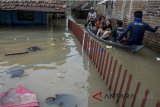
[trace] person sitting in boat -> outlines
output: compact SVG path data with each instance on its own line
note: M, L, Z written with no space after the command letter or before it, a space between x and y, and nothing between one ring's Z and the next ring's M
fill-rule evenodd
M101 27L102 28L98 30L97 35L97 36L102 38L103 39L108 39L109 35L110 34L112 29L111 20L109 19L107 19L105 24Z
M95 24L97 16L95 11L93 7L91 7L91 9L89 13L88 12L87 23L86 22L85 27L87 27L87 25L91 23L91 26L94 27L95 27Z
M100 28L101 29L105 22L103 21L105 21L105 17L104 16L100 16L97 22L96 23L96 30L97 32Z
M159 26L157 26L154 28L153 28L147 23L142 21L143 13L142 11L135 11L134 14L134 18L135 16L134 22L129 23L128 27L127 28L121 35L119 39L120 42L123 42L124 45L142 45L143 38L144 36L145 30L147 30L151 32L156 32L158 30ZM130 32L130 35L128 39L126 40L122 40L123 38L127 33L128 32Z
M113 40L114 42L118 42L117 41L120 37L124 31L124 28L121 26L123 26L123 22L121 20L117 20L116 23L116 29L112 31L114 32L111 32L110 36L111 40ZM124 39L128 37L126 35Z

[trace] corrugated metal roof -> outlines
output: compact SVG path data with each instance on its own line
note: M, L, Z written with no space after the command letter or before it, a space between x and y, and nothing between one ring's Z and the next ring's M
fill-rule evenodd
M80 10L78 11L85 10L90 10L90 8L94 6L94 1L89 0L87 1L77 1L73 3L72 8L73 9Z

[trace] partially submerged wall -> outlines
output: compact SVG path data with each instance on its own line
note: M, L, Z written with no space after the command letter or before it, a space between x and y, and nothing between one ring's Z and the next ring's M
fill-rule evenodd
M46 25L47 23L47 13L37 12L29 12L27 13L31 13L32 16L33 14L33 19L27 19L25 18L28 18L28 16L25 16L27 12L26 11L4 11L0 11L0 16L1 24L4 25ZM18 16L18 14L19 12L21 13L25 13L23 16L23 14ZM19 19L19 16L23 18L25 19L20 19ZM30 18L30 15L29 17Z

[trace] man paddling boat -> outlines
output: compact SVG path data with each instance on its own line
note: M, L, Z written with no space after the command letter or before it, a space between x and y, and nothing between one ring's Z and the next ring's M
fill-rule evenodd
M147 23L142 21L143 13L142 11L135 11L134 14L134 18L135 16L134 22L129 23L128 27L127 28L122 34L119 39L120 42L123 42L124 45L142 45L143 37L144 39L144 34L146 30L152 32L156 32L159 28L159 26L157 26L154 28L153 28ZM130 35L128 39L126 40L121 39L129 32L130 32Z

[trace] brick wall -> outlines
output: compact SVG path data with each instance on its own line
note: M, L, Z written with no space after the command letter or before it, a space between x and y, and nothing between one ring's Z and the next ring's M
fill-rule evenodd
M98 5L97 8L98 12L97 10L97 15L102 16L105 12L105 7L102 3L101 5Z
M144 21L148 22L151 26L156 27L154 26L159 25L160 27L160 1L156 0L155 1L153 0L148 1L144 0L116 0L115 5L115 11L113 17L115 19L121 19L123 20L125 25L126 25L130 22L134 20L134 16L133 15L134 11L138 10L142 10L144 14L143 21ZM160 52L160 28L156 33L152 33L148 32L145 33L144 41L143 41L145 45L158 52L159 54Z
M113 17L118 19L122 19L122 16L123 12L122 14L123 7L122 7L124 2L121 0L116 0L115 7L115 13L114 11Z

